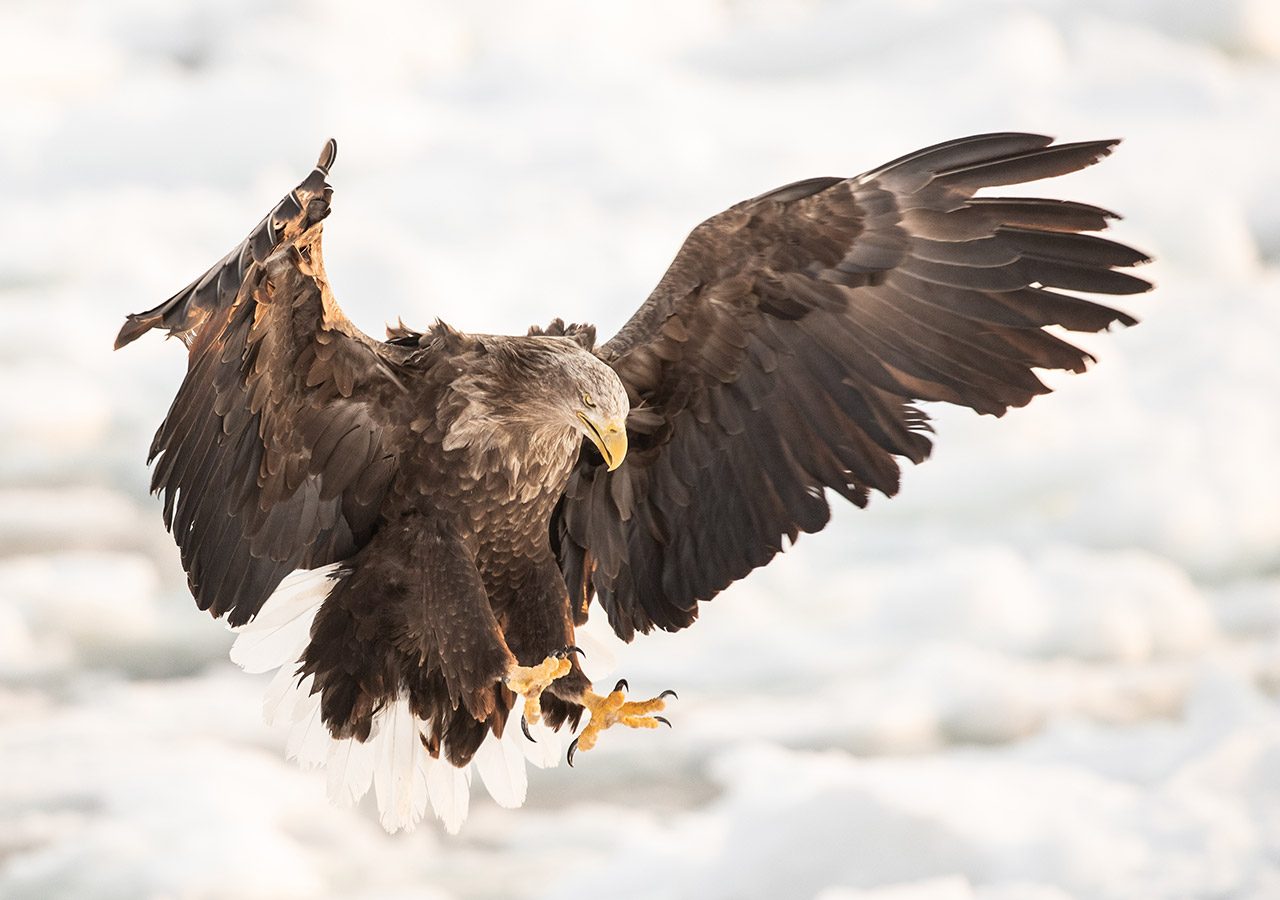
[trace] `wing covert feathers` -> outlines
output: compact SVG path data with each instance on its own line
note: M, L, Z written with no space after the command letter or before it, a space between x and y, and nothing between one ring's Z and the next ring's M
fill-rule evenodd
M1047 391L1035 369L1083 371L1092 357L1043 327L1092 332L1136 321L1126 313L1073 293L1123 295L1147 291L1150 284L1124 270L1147 261L1143 253L1096 235L1115 215L1088 204L1031 197L974 197L976 190L1058 176L1093 164L1110 152L1116 140L1055 144L1045 135L1003 133L972 136L922 149L851 179L819 178L794 183L732 207L695 228L653 293L625 326L596 352L619 373L633 398L628 463L611 474L584 457L571 479L552 529L576 610L594 593L622 638L656 627L674 631L694 621L698 604L773 557L787 541L824 527L829 515L827 489L863 506L873 490L892 496L899 485L899 457L920 463L931 450L927 417L915 403L941 400L997 416Z

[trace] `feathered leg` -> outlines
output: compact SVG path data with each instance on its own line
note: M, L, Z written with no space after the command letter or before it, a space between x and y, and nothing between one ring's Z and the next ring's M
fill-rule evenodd
M542 721L544 701L551 701L551 693L560 697L575 696L590 686L575 654L581 652L573 644L573 626L568 607L568 595L562 575L553 558L529 560L521 569L507 568L503 579L487 587L507 643L517 663L510 668L504 680L506 688L524 698L524 726ZM567 717L561 715L552 717L551 726L558 727Z
M496 686L515 662L492 611L472 555L447 526L432 519L414 517L384 527L365 548L344 565L345 572L318 613L302 662L301 675L314 675L325 723L336 737L368 738L373 714L407 689L415 714L425 722L440 723L462 709L483 730L500 711ZM460 766L469 760L449 751L449 758Z

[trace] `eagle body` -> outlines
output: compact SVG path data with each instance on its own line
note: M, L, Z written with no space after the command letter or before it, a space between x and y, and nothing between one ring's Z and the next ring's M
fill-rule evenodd
M249 671L279 670L269 690L269 713L292 727L287 751L304 763L327 765L331 796L350 803L373 788L386 827L411 827L429 807L454 831L465 816L472 765L500 804L519 805L525 794L524 758L549 765L546 749L590 714L568 752L588 750L610 724L655 728L668 692L643 702L594 692L575 648L574 630L597 608L620 637L690 626L704 602L828 520L832 494L865 506L872 492L897 493L901 460L922 462L932 447L923 401L952 403L997 416L1048 391L1035 369L1084 370L1091 356L1045 328L1097 332L1133 317L1077 294L1133 294L1151 287L1124 269L1147 261L1142 253L1097 235L1115 215L1089 204L1027 196L977 196L980 190L1073 172L1107 156L1116 141L1057 144L1041 135L997 132L930 146L852 178L826 177L796 182L736 205L696 226L651 295L614 338L597 345L594 328L555 322L521 336L463 334L439 322L421 332L397 325L380 341L361 333L338 308L324 272L320 233L333 196L327 180L337 149L330 141L315 168L229 255L162 305L127 318L117 348L155 328L180 338L189 350L188 372L152 445L153 479L197 604L240 630L232 656Z
M402 333L399 344L419 347L402 361L405 432L398 441L397 471L381 509L377 532L347 565L315 622L316 636L302 660L303 675L312 675L323 698L323 719L336 735L368 739L374 715L403 685L416 716L431 724L429 748L436 754L443 748L454 765L466 765L488 732L502 733L513 697L500 683L512 664L531 665L573 644L568 589L550 541L550 519L583 446L581 433L547 414L537 396L525 396L521 389L575 377L575 371L591 370L626 400L616 376L573 339L555 336L463 336L440 324L425 335ZM579 717L581 708L553 698L544 701L554 724ZM557 680L556 690L575 697L588 685L576 662L570 675ZM353 679L353 661L368 664Z

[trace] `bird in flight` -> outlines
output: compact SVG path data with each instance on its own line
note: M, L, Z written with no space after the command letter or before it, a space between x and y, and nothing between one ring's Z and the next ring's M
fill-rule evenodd
M690 626L702 604L829 519L829 491L863 507L872 492L897 493L901 459L921 463L931 451L930 426L920 401L943 401L997 416L1047 391L1034 369L1084 370L1091 356L1045 328L1091 333L1134 318L1075 293L1118 295L1149 291L1149 283L1123 270L1147 261L1141 252L1094 235L1115 215L1092 205L1051 199L975 196L976 191L1069 173L1101 160L1117 142L1060 143L1035 134L995 132L924 148L852 178L824 177L796 182L738 204L696 226L649 297L614 338L597 344L594 327L555 322L519 336L462 333L439 321L421 332L397 325L383 342L365 335L344 316L331 291L322 261L322 223L330 211L336 143L328 141L314 170L215 266L156 308L126 317L116 348L158 328L187 345L188 371L150 448L153 479L197 604L240 631L231 656L249 671L279 670L268 690L268 714L291 725L288 752L306 765L327 765L331 797L353 803L373 788L384 827L411 827L430 809L454 832L466 816L472 765L499 804L520 805L526 792L525 757L544 765L558 738L582 727L567 750L570 764L613 726L656 728L672 692L630 700L625 681L599 692L584 672L574 630L597 611L619 637Z

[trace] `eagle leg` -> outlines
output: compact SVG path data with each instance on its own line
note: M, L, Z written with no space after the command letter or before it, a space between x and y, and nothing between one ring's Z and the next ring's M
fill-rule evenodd
M625 701L625 691L629 686L625 680L619 680L612 691L606 696L598 695L591 691L584 691L579 701L592 715L580 734L570 744L567 755L567 761L572 767L576 751L586 752L594 747L598 739L599 733L616 724L620 724L633 728L656 728L659 723L672 727L671 723L664 717L652 714L665 710L667 696L679 699L674 691L668 689L652 699L640 701Z
M554 681L569 673L573 666L565 651L544 658L543 662L535 666L512 665L504 680L507 688L524 698L522 726L527 736L527 724L537 724L541 719L541 695Z

